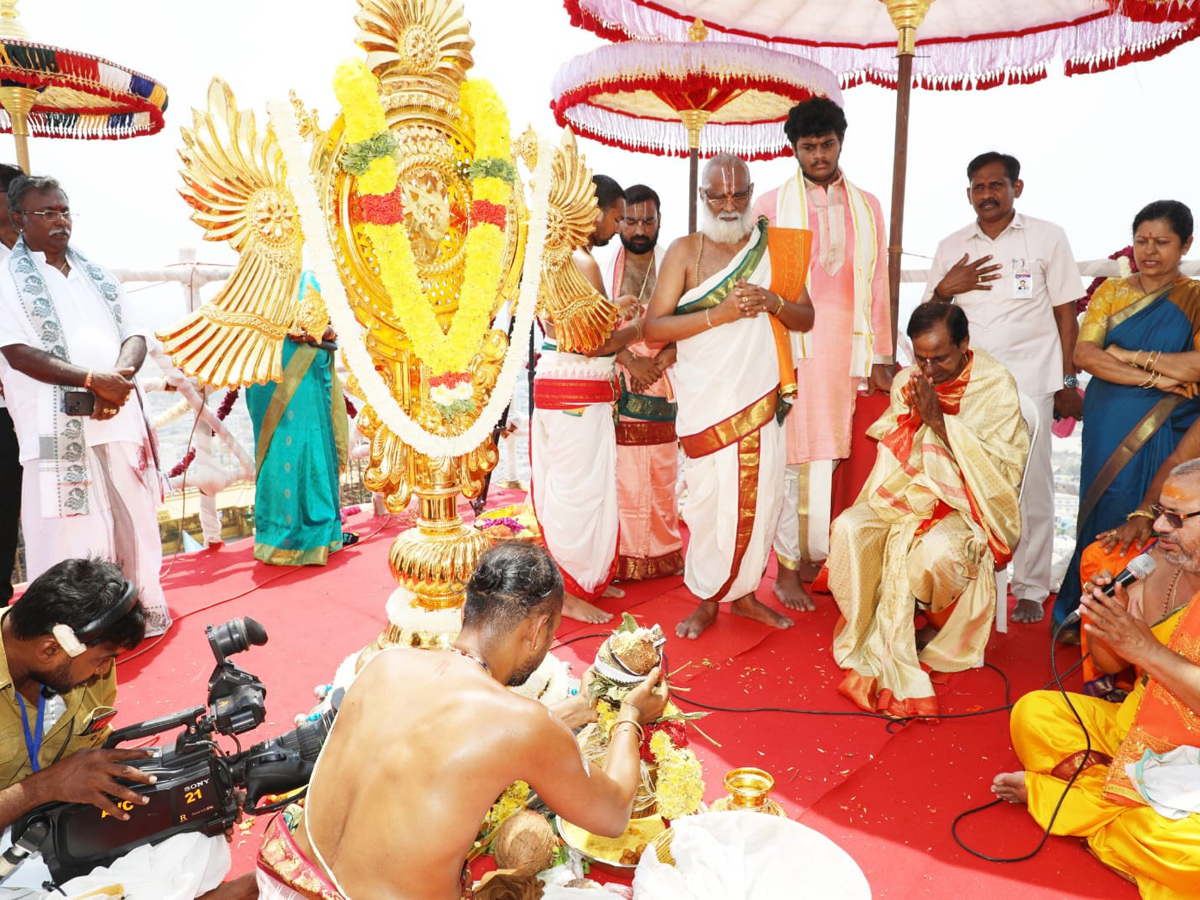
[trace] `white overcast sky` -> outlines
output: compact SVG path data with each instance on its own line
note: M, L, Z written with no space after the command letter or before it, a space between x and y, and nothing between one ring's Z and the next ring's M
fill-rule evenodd
M192 107L204 108L208 81L218 74L230 83L241 105L252 107L265 122L265 102L293 90L329 124L336 111L329 80L337 63L354 53L356 0L172 0L158 4L125 0L22 0L20 14L33 40L93 53L152 76L167 86L170 98L165 130L152 137L117 142L35 139L30 150L34 172L60 177L77 213L74 242L95 259L111 267L146 268L171 263L182 247L199 247L201 261L232 262L228 248L204 242L179 195L179 127L190 121ZM968 221L965 163L978 152L996 148L1020 157L1026 188L1018 209L1062 224L1079 259L1102 257L1128 243L1130 221L1142 204L1165 197L1183 200L1200 214L1200 118L1195 111L1200 59L1200 40L1159 59L1095 75L1067 78L1057 74L1038 84L976 92L914 92L905 236L906 268L921 268L941 237ZM464 0L476 40L474 75L491 79L509 107L514 134L530 123L542 131L556 130L549 108L551 79L561 62L601 45L601 39L570 26L561 0ZM843 94L850 126L842 162L851 179L890 205L895 94L866 84ZM639 181L653 185L664 198L663 234L673 238L686 228L687 161L629 153L583 141L590 165L627 185ZM145 313L157 326L179 316L178 292L144 292ZM752 165L756 188L765 191L791 174L795 162L779 160ZM0 158L14 159L10 137L0 135Z

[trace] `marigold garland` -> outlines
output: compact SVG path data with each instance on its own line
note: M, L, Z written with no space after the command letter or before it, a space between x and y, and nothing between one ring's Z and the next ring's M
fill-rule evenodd
M701 766L694 752L689 748L676 746L667 731L657 731L650 740L650 747L657 765L657 778L655 794L658 814L667 819L673 819L696 812L702 802L705 788Z
M393 155L372 157L355 185L365 220L362 227L374 250L384 287L392 301L394 316L421 362L435 374L465 371L480 348L492 316L506 243L505 226L498 224L499 216L493 213L471 221L465 244L466 265L458 306L448 331L444 332L421 285L406 228L393 209L388 217L375 220L369 213L369 198L391 198L397 189L397 166ZM474 132L475 154L471 170L472 198L504 208L506 220L516 170L512 169L508 114L493 87L485 81L473 80L463 84L460 95L467 127ZM345 114L345 140L353 146L373 146L388 131L376 81L362 60L351 60L338 67L333 86ZM357 162L367 154L360 154L351 160Z

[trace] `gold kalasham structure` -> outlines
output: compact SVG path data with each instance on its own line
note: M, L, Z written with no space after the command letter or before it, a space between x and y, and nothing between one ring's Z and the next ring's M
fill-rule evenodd
M464 587L489 540L458 515L458 497L476 498L499 455L491 437L456 455L423 454L386 425L380 406L395 404L422 436L454 438L476 425L495 387L510 347L505 333L488 325L505 304L517 305L532 210L514 164L521 160L533 172L539 148L532 129L512 142L511 160L475 160L479 122L472 122L462 94L474 45L460 0L359 0L357 43L376 82L386 125L382 154L395 162L396 187L389 198L399 210L421 290L399 299L386 290L382 255L368 234L367 197L345 157L368 143L347 140L348 108L324 131L315 114L293 97L295 132L309 144L308 160L326 234L303 234L301 200L289 187L281 122L260 128L252 111L238 109L233 91L218 78L211 83L206 111L194 111L193 125L183 130L183 195L208 240L228 241L240 260L218 296L159 337L177 366L213 388L280 380L282 341L300 317L324 319L324 311L302 308L296 297L305 245L327 240L338 278L360 327L371 364L390 394L374 404L345 344L355 338L339 329L351 392L367 397L357 427L371 442L365 486L382 495L389 512L401 512L417 496L417 526L399 534L390 551L390 568L400 586L388 602L389 623L378 644L445 645L458 630ZM581 277L571 260L572 251L586 244L598 212L590 174L568 131L554 155L544 232L538 311L555 322L561 342L582 350L605 340L617 311ZM456 324L468 269L467 235L480 215L499 216L504 243L489 310L474 338L479 348L463 372L448 377L470 385L470 397L451 407L433 401L432 390L448 376L431 368L403 326L404 303L431 305L439 329L470 340ZM472 174L480 163L508 173L513 189L507 206L474 200ZM332 310L330 285L321 285Z

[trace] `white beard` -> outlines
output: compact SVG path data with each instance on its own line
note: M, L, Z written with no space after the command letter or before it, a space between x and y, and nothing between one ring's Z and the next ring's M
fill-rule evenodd
M746 210L735 218L725 218L716 216L706 202L701 202L698 209L699 229L706 237L718 244L736 244L744 240L754 228L757 219L749 205Z

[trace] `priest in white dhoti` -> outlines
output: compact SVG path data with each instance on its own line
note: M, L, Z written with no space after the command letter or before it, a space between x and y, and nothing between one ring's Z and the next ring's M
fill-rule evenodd
M685 585L700 601L697 609L676 627L678 636L696 639L715 620L720 603L729 602L731 612L781 629L792 625L791 619L761 603L754 595L763 576L781 509L785 443L782 425L795 389L789 332L811 329L814 315L804 287L810 233L792 229L768 229L765 219L756 221L750 209L753 189L746 163L733 155L719 155L706 164L700 188L701 231L674 242L668 251L646 317L646 338L654 343L676 342L678 356L669 376L678 406L677 429L687 460L683 472L688 495L682 513L692 535L685 559Z
M23 472L22 517L28 576L31 580L64 558L93 555L115 561L137 586L146 611L147 637L165 632L171 621L159 579L162 548L157 516L161 492L152 434L134 378L146 355L145 333L134 326L126 309L122 287L113 274L70 247L71 215L66 195L54 178L26 176L15 180L9 188L10 215L22 235L0 271L0 345L9 368L4 380L5 395L18 437Z
M534 407L531 419L531 499L546 547L562 573L565 588L563 616L593 623L605 622L613 615L594 604L600 597L624 595L610 585L617 571L619 522L616 483L616 443L613 409L621 393L615 370L615 354L643 335L640 315L630 323L614 329L603 342L585 354L559 350L554 321L542 321L546 336L537 365L534 383ZM600 270L590 250L609 243L625 210L623 191L617 182L604 175L593 176L599 208L588 248L574 254L575 265L594 290L605 296Z

